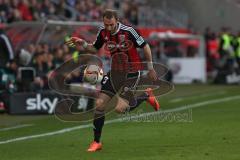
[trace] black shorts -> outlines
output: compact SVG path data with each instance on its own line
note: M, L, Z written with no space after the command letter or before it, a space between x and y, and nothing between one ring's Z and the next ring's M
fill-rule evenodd
M127 74L127 80L125 81L118 82L114 83L112 82L112 78L110 76L110 72L106 73L108 74L104 76L101 82L102 85L101 92L106 94L110 97L112 98L118 92L120 93L118 93L120 97L125 99L129 101L131 100L129 99L133 98L133 95L132 90L136 89L136 87L140 78L141 73L139 70L138 72L128 73ZM114 86L116 87L113 87L113 84L116 84ZM120 83L122 84L117 84Z

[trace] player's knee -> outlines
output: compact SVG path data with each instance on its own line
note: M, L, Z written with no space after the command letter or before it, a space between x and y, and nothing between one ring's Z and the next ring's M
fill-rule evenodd
M116 107L115 110L115 112L120 113L120 114L125 112L125 110L121 107Z
M101 99L97 99L95 103L96 108L99 109L103 109L104 101Z

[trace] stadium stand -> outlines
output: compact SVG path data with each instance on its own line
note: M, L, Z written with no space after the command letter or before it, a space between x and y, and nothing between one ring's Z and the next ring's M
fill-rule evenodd
M101 15L104 9L109 8L113 8L118 10L123 20L135 25L140 25L149 26L154 25L169 26L186 27L188 23L187 20L188 19L187 14L183 10L179 10L180 6L169 5L167 1L161 1L159 8L150 8L151 2L136 0L131 1L129 0L119 1L121 0L81 0L83 1L69 0L66 1L62 0L46 0L42 1L32 0L16 0L12 1L4 0L0 0L0 22L7 23L11 23L17 21L36 21L48 19L57 20L97 21L101 21ZM151 16L158 17L158 18L153 20Z
M7 59L7 61L0 70L1 82L1 92L0 101L5 100L6 93L19 92L41 91L48 89L47 78L49 73L65 61L77 55L82 53L63 44L64 41L55 41L55 39L64 39L66 35L75 34L85 38L89 41L94 40L94 34L96 29L82 27L73 33L65 33L62 26L53 25L51 29L46 28L45 23L37 23L49 20L73 21L90 22L96 22L101 21L101 14L105 8L113 8L119 10L122 22L141 27L152 27L150 26L184 28L188 29L189 25L189 18L188 14L178 1L171 2L164 0L160 2L154 1L148 2L145 0L126 0L122 1L118 0L84 0L80 1L74 0L46 0L42 1L32 0L15 0L11 1L7 0L0 0L0 22L11 25L7 30L8 35L14 40L13 44L15 51L15 59ZM225 69L224 75L233 73L240 68L238 51L240 44L238 44L239 34L231 35L233 41L231 43L232 52L238 61L231 61L232 58L221 55L221 48L225 41L222 37L222 33L215 33L208 28L204 34L206 45L207 69L210 77L212 77L216 83L222 83L221 78L223 74L221 71ZM186 53L183 52L183 48L179 47L179 43L175 44L171 43L164 48L166 54L160 54L160 41L151 41L155 59L163 62L167 61L168 57L196 57L196 44L190 44L190 47L185 46ZM25 21L33 21L31 28L24 24ZM106 64L110 57L101 55ZM73 73L71 76L74 80L79 73ZM26 75L20 79L18 78L20 73ZM157 3L158 8L152 7ZM48 33L42 35L43 30ZM3 82L2 77L7 77ZM23 34L28 30L28 34ZM159 17L154 19L151 17ZM17 25L15 22L19 22ZM19 25L21 23L24 25Z

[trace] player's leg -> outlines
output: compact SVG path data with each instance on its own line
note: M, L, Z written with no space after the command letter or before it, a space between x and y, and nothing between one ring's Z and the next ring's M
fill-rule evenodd
M141 105L139 104L141 104L149 98L149 95L145 92L135 98L130 100L129 103L129 107L128 111L131 111L135 109Z
M123 112L131 111L139 106L143 101L147 100L148 96L145 92L139 96L137 97L135 97L134 92L135 89L136 91L137 86L141 76L141 72L139 71L137 72L129 73L127 74L127 78L128 80L124 82L123 87L122 85L121 90L119 96L122 98L119 98L119 103L117 107L116 106L116 111L120 113L125 113Z
M101 135L103 126L104 126L105 116L104 112L105 110L106 105L111 99L114 96L115 92L113 89L112 85L111 85L109 73L108 74L104 76L102 82L101 81L102 86L100 94L96 101L96 106L93 123L94 129L93 128L94 134L94 141L90 146L88 150L90 152L94 152L100 149L101 149L102 145L100 142Z
M151 88L147 88L144 93L139 96L136 97L136 98L129 101L129 111L131 111L135 109L139 106L145 101L146 101L153 107L155 111L158 111L160 109L160 105L157 100L153 93L152 89Z
M136 73L131 73L127 75L129 79L124 84L122 87L122 90L120 94L120 97L127 100L129 105L128 109L125 111L131 111L139 107L142 102L146 101L153 107L155 111L158 111L160 107L160 106L156 98L153 93L153 91L151 88L147 88L141 95L137 96L134 95L134 90L138 89L137 88L138 83L140 79L140 72L134 72Z
M104 123L105 118L104 111L106 105L111 99L115 93L111 84L110 79L109 72L108 74L104 76L102 82L101 81L102 86L100 95L99 96L96 101L96 109L95 111L93 124L94 126L94 141L99 142L100 142L100 139L102 130Z
M129 108L129 104L128 100L125 99L121 97L118 97L118 101L116 107L115 106L115 111L118 113L125 113L128 108Z
M93 124L94 140L92 144L90 146L88 150L90 152L94 152L101 149L102 148L102 144L100 142L101 135L103 126L104 126L105 117L105 113L104 112L105 106L111 99L111 97L104 93L100 93L100 94L96 101L96 106L94 115Z
M150 97L146 94L145 96L145 93L144 91L144 95L142 95L141 99L136 99L135 100L134 95L132 91L128 91L123 94L121 94L119 95L117 104L115 108L115 111L118 113L125 113L131 111L140 106L141 103L147 98L143 97L144 96Z
M153 93L152 89L151 88L147 88L144 93L139 96L135 97L131 91L127 91L129 92L124 96L123 95L122 97L120 93L120 97L119 103L116 108L116 112L120 113L124 113L127 112L132 111L140 106L141 103L142 105L142 102L146 101L153 107L155 111L158 111L160 109L160 105L157 100Z
M137 96L134 98L129 99L129 103L130 107L129 106L129 111L131 111L135 109L140 106L141 103L145 101L146 101L153 107L155 111L158 111L160 107L160 106L156 98L153 93L153 90L151 88L147 88L141 95ZM141 72L139 71L135 73L138 73L134 75L134 73L132 74L128 74L129 78L134 77L135 81L131 87L129 87L133 90L131 91L137 90L137 86L140 80L141 76Z
M140 106L140 105L143 101L147 101L149 104L153 106L153 107L156 111L159 110L160 105L159 104L157 100L153 94L151 88L147 88L145 92L140 96L139 96L135 99L134 99L132 92L128 91L129 92L125 94L128 96L122 96L120 95L118 99L118 102L116 106L115 111L118 113L126 113L127 111L131 111L135 109Z
M104 108L106 104L110 101L111 97L110 97L104 93L100 93L100 94L96 101L96 108L95 110L93 123L94 127L94 141L99 142L100 142L100 140L102 129L104 124L105 118Z

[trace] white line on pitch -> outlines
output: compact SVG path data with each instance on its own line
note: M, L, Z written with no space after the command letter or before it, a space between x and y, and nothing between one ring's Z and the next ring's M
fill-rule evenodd
M132 118L138 118L146 116L159 114L164 113L180 111L192 108L195 108L208 105L213 104L230 101L240 99L240 95L236 96L234 96L223 98L210 100L192 104L176 108L157 112L146 113L138 115L131 117ZM28 136L11 139L3 141L0 141L0 144L5 144L13 142L22 141L26 140L31 139L37 138L50 136L62 134L73 131L86 128L90 128L93 127L92 124L88 124L86 125L82 125L63 129L52 132L45 133L41 134ZM106 121L105 125L106 124L110 124L112 123L121 122L125 120L124 118L119 118L117 119Z
M5 131L17 129L27 127L33 126L33 124L21 124L23 125L12 126L14 127L2 128L1 127L0 132L3 131Z
M200 98L204 98L217 95L222 95L226 93L225 91L220 91L222 92L212 93L206 94L194 96L184 97L172 99L172 100L168 102L173 103L175 103L180 102L187 99L191 99L191 100Z

